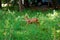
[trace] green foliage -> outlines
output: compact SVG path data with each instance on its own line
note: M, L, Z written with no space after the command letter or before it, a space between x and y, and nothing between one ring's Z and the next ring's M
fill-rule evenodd
M38 11L24 10L23 12L18 12L18 11L10 11L9 9L8 11L2 11L2 10L0 10L0 40L4 40L5 38L6 40L8 39L8 40L53 40L55 35L56 36L56 40L59 40L60 39L60 31L57 31L57 30L60 30L59 28L60 28L60 25L59 24L60 24L60 14L59 14L59 11L54 12L53 14L50 11L49 12L45 12L45 13L37 10ZM29 18L38 18L39 19L40 26L39 25L33 23L33 24L27 24L24 18L25 14L28 14L29 15ZM53 17L56 17L54 18L52 20L51 15L53 15L54 14L54 16ZM58 15L55 15L54 13L57 13ZM57 33L55 34L55 32ZM45 14L46 13L46 14ZM51 13L51 14L50 13ZM48 14L49 14L49 15Z

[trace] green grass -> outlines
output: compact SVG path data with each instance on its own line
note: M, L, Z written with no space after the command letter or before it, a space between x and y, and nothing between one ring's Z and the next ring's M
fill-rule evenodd
M27 9L29 10L24 10L23 12L13 11L9 11L11 10L6 11L0 10L0 40L52 40L57 39L55 40L60 40L60 10L55 10L57 11L53 13L53 10L43 11L45 12L43 12L39 10L34 10L36 11L31 10ZM34 24L28 24L28 26L24 18L25 14L28 14L29 16L29 18L38 18L39 20L40 26L33 23ZM59 32L56 31L59 30ZM55 39L54 37L55 35ZM55 14L54 15L54 13L55 13Z

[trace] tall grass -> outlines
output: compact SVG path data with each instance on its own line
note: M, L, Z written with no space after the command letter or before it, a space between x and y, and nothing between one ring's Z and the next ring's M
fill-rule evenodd
M60 12L59 11L55 11L53 14L53 11L49 10L45 12L44 12L37 10L38 11L24 10L23 12L13 11L7 10L9 11L4 11L0 10L0 40L60 40L60 36L57 36L60 35L59 33L60 33L60 31L58 32L56 31L60 30L60 14L59 15ZM25 14L28 14L29 16L29 18L38 18L39 20L40 26L33 23L34 24L30 24L26 25L27 24L24 18Z

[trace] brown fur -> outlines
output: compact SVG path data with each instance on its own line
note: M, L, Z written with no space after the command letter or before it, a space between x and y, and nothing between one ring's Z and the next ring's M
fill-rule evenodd
M25 21L26 19L27 24L35 23L39 24L39 22L37 18L33 18L29 19L26 15L25 17Z

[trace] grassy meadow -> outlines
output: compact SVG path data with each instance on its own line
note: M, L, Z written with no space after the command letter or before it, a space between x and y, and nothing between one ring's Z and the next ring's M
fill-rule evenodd
M7 10L9 11L0 10L0 40L60 40L60 10L48 10L46 11L34 10L35 11L31 10L28 9L21 12L17 11L13 11ZM24 18L25 14L28 14L29 18L38 18L39 20L40 25L36 25L35 23L29 24L27 26L27 24Z

